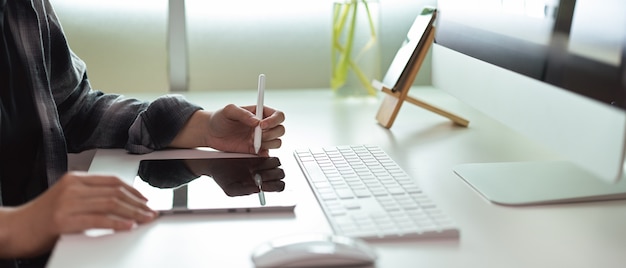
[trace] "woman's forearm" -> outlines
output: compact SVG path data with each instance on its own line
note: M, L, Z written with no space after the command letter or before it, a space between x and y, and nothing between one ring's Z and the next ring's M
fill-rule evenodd
M37 237L38 230L33 230L34 224L24 217L26 212L23 207L0 207L0 258L22 258L33 257L46 252L54 246L56 239L47 239L44 237Z
M0 258L7 258L14 257L17 253L16 245L12 241L13 237L12 233L15 233L11 229L11 218L14 213L15 209L14 208L0 207Z

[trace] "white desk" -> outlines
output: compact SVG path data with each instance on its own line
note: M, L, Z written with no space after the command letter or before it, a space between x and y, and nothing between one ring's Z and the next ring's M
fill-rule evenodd
M380 127L374 119L379 106L378 100L341 101L334 98L329 90L267 91L266 104L283 110L286 114L284 143L282 148L270 153L280 158L286 173L287 189L302 192L294 214L266 214L167 216L127 232L96 236L82 234L66 235L60 238L48 267L252 267L248 252L255 246L271 238L285 234L316 231L331 232L329 227L292 154L294 148L354 144L377 144L387 151L461 227L460 239L418 241L372 242L380 256L377 267L626 267L626 201L618 201L527 207L507 207L490 204L450 170L454 165L467 162L553 159L555 156L443 93L433 89L413 89L411 94L466 117L471 121L469 129L455 127L446 119L407 103L402 108L396 121L390 130ZM165 157L169 154L185 154L193 158L204 151L168 151L142 156L129 155L120 150L98 150L90 168L90 172L112 172L129 181L133 178L139 159L146 157ZM219 108L228 103L254 104L256 95L254 91L187 93L189 99L209 109ZM156 96L139 94L132 97L151 99Z

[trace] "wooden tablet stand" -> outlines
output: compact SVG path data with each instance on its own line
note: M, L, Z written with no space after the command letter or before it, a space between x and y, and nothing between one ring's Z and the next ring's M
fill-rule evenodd
M419 44L412 59L409 62L397 82L395 88L388 88L379 81L373 80L373 87L378 89L385 93L385 95L376 117L378 123L386 128L390 128L394 122L397 115L403 102L407 101L425 109L450 119L457 125L465 127L469 126L469 121L461 117L407 95L427 54L434 40L435 29L431 26L423 43Z

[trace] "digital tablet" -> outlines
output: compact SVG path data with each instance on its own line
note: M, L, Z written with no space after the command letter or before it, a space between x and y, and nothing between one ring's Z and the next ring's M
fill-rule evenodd
M132 185L148 199L148 206L162 214L195 213L225 213L248 212L275 212L279 211L292 212L296 205L294 195L285 190L284 171L280 167L280 160L275 157L254 157L244 158L231 158L175 159L164 159L144 160L140 161L138 173Z
M401 76L406 75L410 71L408 67L412 66L413 62L416 58L420 49L423 45L436 19L436 8L432 7L425 7L422 11L416 18L410 28L404 41L394 57L382 81L383 85L388 88L394 90L399 86Z

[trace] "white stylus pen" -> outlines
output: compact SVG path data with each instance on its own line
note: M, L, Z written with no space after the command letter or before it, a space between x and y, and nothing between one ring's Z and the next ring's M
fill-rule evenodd
M265 75L260 73L258 80L258 94L256 110L256 116L259 120L263 120L263 113L265 82ZM254 140L254 145L255 153L259 154L258 153L261 146L262 135L262 131L259 124L255 127Z

